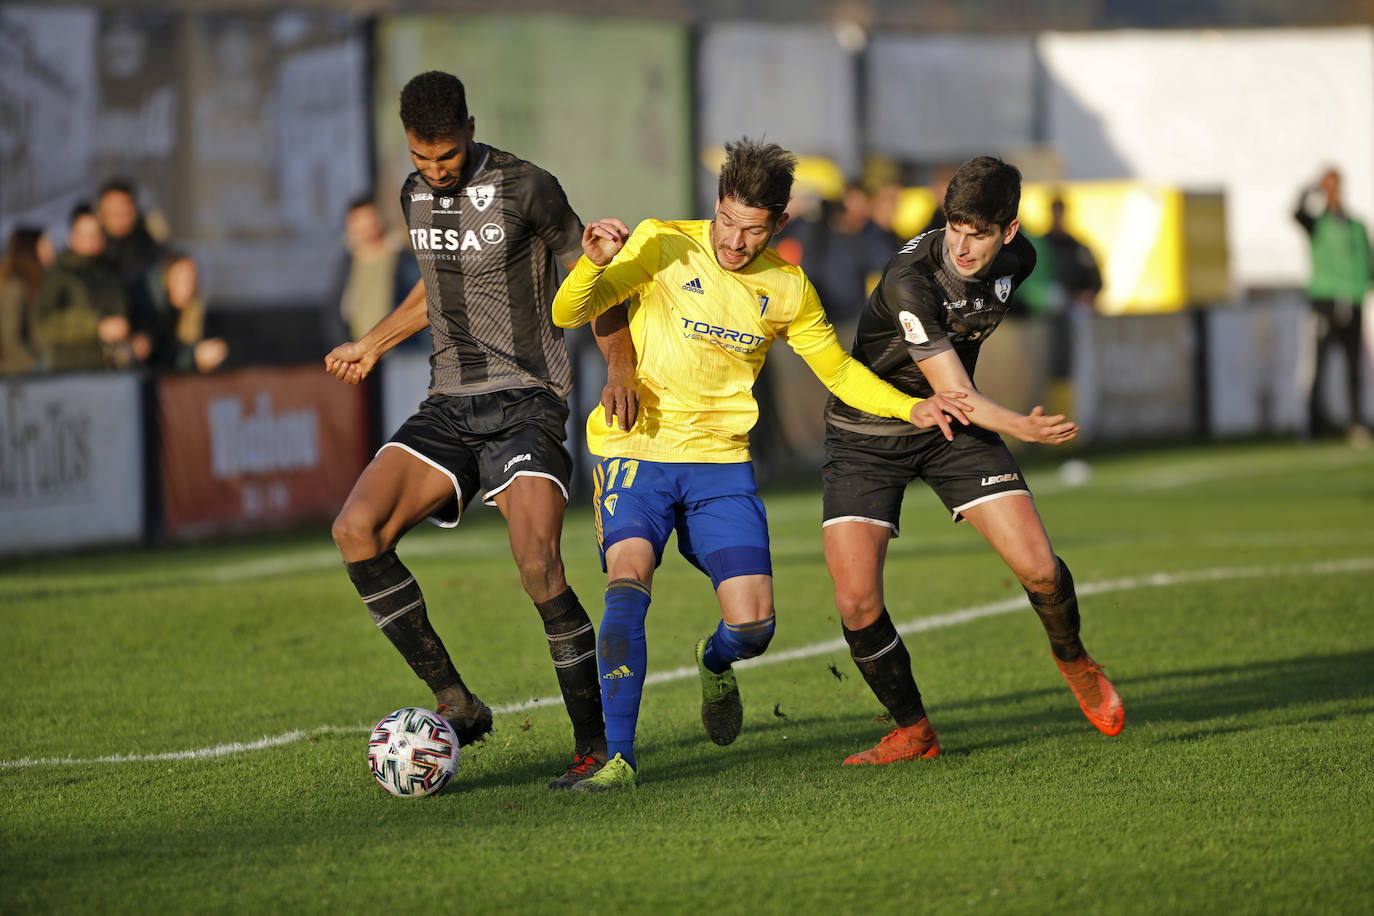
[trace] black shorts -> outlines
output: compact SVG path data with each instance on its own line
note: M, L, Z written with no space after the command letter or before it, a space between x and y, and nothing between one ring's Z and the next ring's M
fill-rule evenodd
M963 511L988 500L1015 493L1031 495L1016 460L998 434L976 427L955 427L952 443L937 432L907 436L877 436L861 434L827 423L823 477L823 525L844 521L858 521L886 525L897 536L903 495L907 484L918 477L928 483L958 522Z
M564 445L569 408L564 400L543 388L504 389L476 396L430 395L382 448L395 447L404 449L447 475L453 483L456 497L432 516L433 522L445 527L453 527L481 484L484 489L483 502L495 506L494 497L520 476L538 476L554 480L567 500L573 460Z

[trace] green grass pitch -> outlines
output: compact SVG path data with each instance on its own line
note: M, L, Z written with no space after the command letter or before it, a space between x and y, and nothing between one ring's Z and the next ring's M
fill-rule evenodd
M464 754L452 787L431 799L395 800L371 782L365 763L366 732L388 710L432 700L366 616L326 532L176 549L9 562L0 571L0 912L113 912L792 913L1374 913L1374 454L1332 445L1235 445L1093 457L1090 482L1067 487L1052 464L1027 468L1046 525L1079 584L1086 642L1125 697L1126 731L1109 739L1087 724L1053 666L1044 636L1010 574L967 525L954 525L924 487L913 486L887 569L888 606L906 638L944 753L939 759L872 769L838 765L889 729L843 647L819 545L819 491L769 492L779 627L767 657L739 666L746 729L731 748L713 746L701 730L691 648L719 617L709 583L671 549L658 575L648 624L650 672L640 723L640 785L634 792L589 797L544 790L571 752L569 728L557 692L536 612L522 594L498 516L482 510L454 532L422 527L398 551L421 581L434 620L469 683L499 710L494 736ZM570 579L596 621L602 586L587 509L573 510L564 534Z

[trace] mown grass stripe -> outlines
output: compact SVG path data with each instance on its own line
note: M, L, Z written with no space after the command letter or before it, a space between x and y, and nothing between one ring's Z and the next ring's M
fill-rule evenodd
M1366 556L1298 564L1227 567L1171 572L1161 572L1077 585L1079 595L1091 595L1212 581L1366 572L1374 569L1374 557ZM113 764L212 759L282 746L322 734L343 734L367 731L365 727L321 726L306 730L296 730L247 742L234 742L205 748L153 754L110 755L93 758L23 758L0 761L0 769L48 766ZM896 627L903 636L948 627L1026 609L1026 598L1017 597L908 621ZM779 651L737 663L742 668L779 664L839 651L848 652L842 637L793 649ZM562 697L546 697L492 707L495 714L509 714L562 704ZM697 677L697 669L691 665L648 675L645 684L661 684Z

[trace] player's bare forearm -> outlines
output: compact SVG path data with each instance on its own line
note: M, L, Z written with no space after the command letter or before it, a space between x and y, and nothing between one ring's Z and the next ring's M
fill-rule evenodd
M638 399L634 384L635 352L628 324L627 306L623 303L601 314L591 323L598 346L606 360L608 369L607 382L603 389L601 401L608 427L618 425L621 430L628 430L633 426L637 415Z
M983 395L975 390L966 393L965 403L969 406L971 419L974 424L993 432L1012 436L1024 442L1047 444L1060 444L1070 441L1077 435L1078 426L1063 415L1047 415L1043 406L1037 406L1028 414L1022 414L1004 406Z
M964 395L962 403L968 407L970 420L979 427L1001 434L1012 436L1023 441L1047 444L1059 444L1071 440L1077 433L1077 426L1062 415L1047 415L1042 407L1037 407L1028 414L1022 414L1008 408L985 396L975 388L958 356L951 349L919 361L918 365L927 380L935 390L945 393L960 393Z
M425 285L422 278L415 286L399 306L385 317L358 341L346 343L335 348L325 357L326 369L338 378L351 384L358 384L367 376L380 358L391 349L426 326L428 322Z

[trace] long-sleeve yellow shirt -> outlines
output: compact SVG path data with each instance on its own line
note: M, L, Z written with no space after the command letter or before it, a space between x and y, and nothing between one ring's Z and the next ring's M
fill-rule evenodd
M888 385L848 355L840 345L812 285L801 270L767 249L743 271L728 271L719 266L710 239L710 221L662 221L650 219L640 224L614 259L602 269L582 257L553 300L553 321L563 328L579 327L616 304L629 300L629 322L636 355L635 385L640 399L639 415L630 431L607 427L601 406L593 410L587 421L588 448L594 455L666 462L732 463L749 460L748 433L758 419L758 406L751 392L771 343L781 337L800 355L825 386L846 402L876 415L907 419L918 400Z

